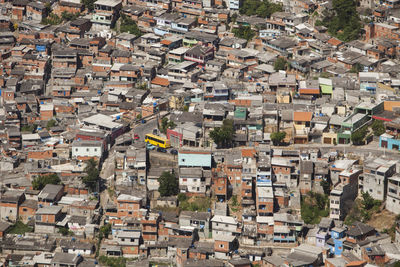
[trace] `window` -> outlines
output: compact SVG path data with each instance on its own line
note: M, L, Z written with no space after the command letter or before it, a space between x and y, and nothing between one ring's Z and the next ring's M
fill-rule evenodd
M389 188L389 192L392 193L397 194L397 190L393 189L394 188Z
M24 210L22 211L27 212L27 209L25 208L22 209Z
M94 151L97 152L97 148L94 148Z
M88 149L87 147L86 152L89 152L89 148Z
M78 152L78 148L75 148L75 151Z
M219 246L220 248L224 248L224 244L220 244Z

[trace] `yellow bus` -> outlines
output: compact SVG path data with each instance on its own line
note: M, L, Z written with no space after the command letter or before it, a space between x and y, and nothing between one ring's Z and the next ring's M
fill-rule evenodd
M157 147L168 148L170 147L170 141L167 139L156 135L150 134L146 134L145 137L145 142L155 146Z

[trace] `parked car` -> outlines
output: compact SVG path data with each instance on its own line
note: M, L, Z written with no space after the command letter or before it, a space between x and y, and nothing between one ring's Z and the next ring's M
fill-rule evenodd
M170 154L177 155L178 153L179 152L175 149L171 149L170 152Z
M165 148L159 147L157 149L158 152L166 153L167 151Z
M154 135L158 135L158 129L153 129L152 134Z
M154 150L156 147L154 145L148 144L147 143L146 148L149 150Z

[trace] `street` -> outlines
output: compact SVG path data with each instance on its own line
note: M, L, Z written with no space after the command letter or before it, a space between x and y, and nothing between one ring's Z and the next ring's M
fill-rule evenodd
M157 120L158 119L154 118L150 120L145 121L147 122L146 123L137 125L133 128L133 132L134 134L138 134L140 138L139 140L144 141L145 135L149 133L152 133L153 129L158 129Z

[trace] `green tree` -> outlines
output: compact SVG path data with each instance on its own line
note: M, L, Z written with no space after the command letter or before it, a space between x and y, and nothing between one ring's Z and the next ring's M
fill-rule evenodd
M371 218L372 214L378 211L381 204L381 201L373 199L369 193L368 192L364 192L362 193L361 208L362 208L361 211L362 221L366 222L367 221Z
M327 195L324 195L313 192L308 192L307 195L302 198L301 207L301 216L305 223L310 224L314 224L319 223L321 217L325 217L329 215L329 207L328 203L329 203Z
M188 112L189 108L190 107L186 105L183 107L183 111Z
M231 20L233 23L237 23L236 22L238 16L237 13L234 13L233 15L232 13Z
M352 206L352 207L348 213L344 222L347 225L352 225L354 222L359 221L365 222L369 221L372 215L373 214L379 212L380 207L381 205L381 201L373 199L369 193L365 192L361 194L361 199L356 199L356 200Z
M95 191L97 188L98 183L100 178L99 175L100 173L98 169L98 163L93 159L91 159L86 162L87 165L84 170L86 174L87 175L82 178L82 182L89 188L93 191Z
M368 192L363 192L362 195L362 201L361 203L363 207L363 209L369 210L373 208L375 204L375 200L372 198Z
M274 70L277 71L282 70L286 70L288 62L284 59L285 58L280 57L275 61L274 66Z
M53 119L52 119L48 121L46 125L46 127L48 130L53 127L57 125L57 121Z
M25 125L21 127L21 132L31 132L31 133L35 131L36 127L36 125L32 124L27 124L29 125Z
M218 127L213 129L210 133L210 138L216 143L218 147L225 147L229 145L230 146L234 136L233 120L227 119L223 121L223 123L222 127Z
M161 175L158 180L159 182L159 187L158 191L159 191L161 196L168 196L177 195L179 191L179 184L177 179L174 173L164 171Z
M64 227L59 227L58 230L58 232L64 236L73 235L73 232L68 229L70 228Z
M386 132L385 127L383 121L379 120L374 120L374 122L373 122L371 127L373 131L375 136L379 136Z
M350 70L351 73L358 73L362 71L362 69L363 69L361 64L359 63L355 63L357 64L354 64Z
M251 28L250 26L243 26L241 25L237 28L232 29L232 31L236 37L240 38L245 39L248 41L252 40L256 34Z
M17 221L17 222L7 230L7 233L10 234L14 234L23 235L28 232L33 232L33 228L28 226L28 225L23 223L22 221L18 220Z
M94 9L94 2L95 4L96 0L81 0L81 2L85 7L87 9L90 11L93 11Z
M333 0L332 4L333 12L325 11L324 14L324 18L322 24L328 28L328 32L332 35L336 37L345 42L351 41L359 38L361 31L362 26L361 21L359 15L357 11L357 0Z
M68 21L74 20L75 19L79 17L80 13L76 12L78 13L72 13L64 11L65 12L62 12L61 16L63 20Z
M368 132L368 128L366 127L362 127L364 128L359 129L351 134L351 141L352 141L354 145L362 145L364 144L364 140Z
M172 121L168 120L168 118L164 117L161 122L161 127L160 127L161 132L165 134L167 130L168 129L172 129L176 127L176 124Z
M62 23L63 21L63 19L57 15L53 13L51 13L45 18L43 18L41 23L45 25L57 25Z
M250 16L255 15L264 18L268 17L269 18L273 13L283 11L282 5L280 4L271 3L270 1L266 0L245 0L242 6L239 11L242 14Z
M120 32L127 32L135 35L139 37L143 34L142 33L137 25L135 21L134 21L129 17L124 14L121 14L121 19Z
M187 198L186 194L182 193L179 193L177 196L178 201L181 202L188 200L187 199Z
M231 197L232 205L233 206L238 206L239 205L238 200L236 195L234 195Z
M61 181L57 174L52 174L48 175L41 175L35 178L34 179L32 182L32 186L34 190L41 190L48 184L60 184Z
M361 131L357 131L352 134L351 135L351 140L354 145L362 145L363 143L363 141L365 136Z
M286 132L275 132L270 135L271 140L274 144L275 145L280 145L285 138L286 136Z
M111 232L112 228L111 224L107 223L109 224L106 224L100 227L99 234L100 232L100 236L101 238L105 237L103 238L108 238L108 237Z
M330 194L330 182L326 180L322 180L320 183L320 184L322 187L325 194L328 195Z

